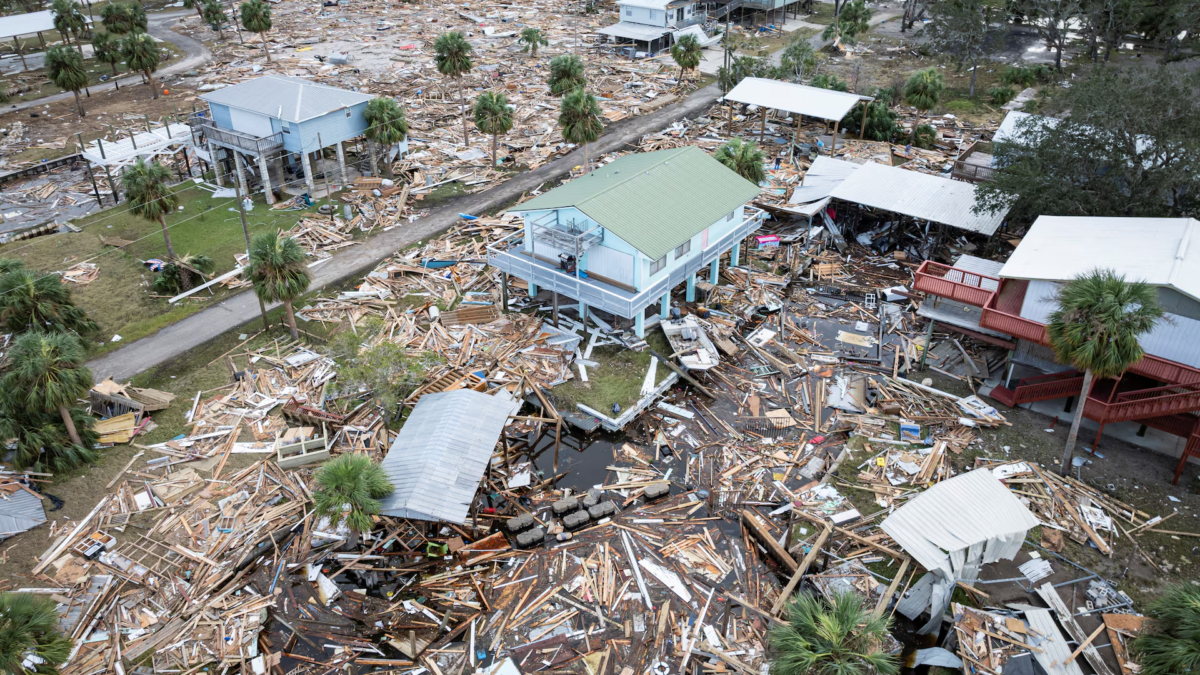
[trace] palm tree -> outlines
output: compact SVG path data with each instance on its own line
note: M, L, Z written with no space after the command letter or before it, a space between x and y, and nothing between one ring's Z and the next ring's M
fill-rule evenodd
M270 57L265 38L265 33L271 29L272 25L269 4L261 0L246 0L241 6L241 18L243 27L250 32L258 33L262 39L263 50L267 60L270 64Z
M776 654L770 670L776 675L895 675L901 670L896 658L879 650L889 631L889 618L876 617L864 607L862 599L851 593L838 594L831 603L817 597L805 594L798 595L788 604L788 624L775 626L771 631L770 643Z
M1200 589L1188 584L1181 583L1170 587L1160 596L1150 603L1148 614L1151 619L1148 629L1136 638L1132 645L1135 660L1141 667L1140 674L1145 675L1174 675L1200 672Z
M810 86L834 91L845 92L849 92L849 85L837 75L828 73L823 73L811 79Z
M497 165L497 135L506 133L513 128L513 116L507 98L504 93L492 92L485 92L477 99L474 110L474 119L476 127L483 133L492 135L492 154L493 166Z
M404 139L409 131L405 111L394 98L377 97L368 102L364 114L364 119L368 126L365 133L369 143L373 146L377 144L389 150ZM378 176L378 151L372 148L371 157L373 172ZM389 160L386 164L386 171L389 178L393 177L392 164Z
M107 31L98 31L93 33L92 42L95 59L100 62L107 63L111 66L115 84L118 73L117 65L122 59L120 40L114 33Z
M128 3L128 12L130 23L130 31L134 33L144 33L148 31L148 16L145 10L144 6L140 0L135 0Z
M178 261L166 263L150 286L155 292L172 295L192 286L191 276L196 273L202 277L212 274L215 270L216 264L210 257L202 254L185 253Z
M684 34L671 46L671 55L673 59L680 68L680 81L683 81L684 72L698 67L702 57L702 48L694 34Z
M45 59L49 79L57 86L64 91L71 91L75 97L79 118L82 119L85 115L79 91L87 85L87 75L81 54L66 45L52 47L47 51Z
M224 40L222 24L227 20L224 6L217 0L204 0L201 10L204 21L210 25L219 35L220 40Z
M38 412L58 412L74 445L83 445L69 410L77 400L85 396L93 383L91 371L83 365L85 351L78 337L67 333L52 333L30 332L18 336L8 354L11 366L1 381L6 391L19 392L18 396L25 409Z
M175 260L175 255L164 216L174 211L178 204L178 197L169 188L167 184L170 178L170 171L155 160L148 164L140 156L126 170L121 179L126 198L132 211L147 220L158 221L161 226L169 260Z
M63 36L65 42L69 44L71 35L74 37L78 50L82 55L82 43L79 35L85 30L87 24L85 19L80 11L78 3L73 0L54 0L51 7L54 28Z
M526 44L522 51L531 54L531 56L536 57L539 46L548 46L549 42L543 35L540 29L532 27L522 29L518 42Z
M19 469L42 472L61 473L83 465L95 462L99 456L95 448L99 436L92 427L94 419L81 408L71 408L69 413L83 444L75 444L70 438L61 418L56 412L48 413L27 409L18 392L2 391L0 395L0 436L9 440L9 446L14 452L11 463ZM0 672L6 672L0 665Z
M101 19L106 30L111 33L118 35L124 35L134 31L135 26L132 14L129 6L123 3L111 3L103 7L101 11Z
M72 641L58 632L59 616L55 601L47 596L28 593L2 593L0 597L0 673L48 673L57 672L57 667L65 662L70 655L73 645ZM23 663L31 653L44 662L35 669L27 670Z
M757 184L765 180L764 155L754 142L738 138L734 138L720 147L715 154L715 158L727 167L750 182Z
M195 9L199 18L201 19L201 23L205 21L202 9L204 3L203 0L182 0L184 8Z
M331 528L336 528L344 521L352 533L351 548L356 545L359 534L370 532L373 527L372 517L379 514L381 507L380 499L392 493L394 488L379 465L375 464L368 456L360 454L342 454L334 459L324 463L317 473L315 478L317 487L314 493L314 510L317 518L329 518Z
M583 89L587 83L584 63L579 56L572 54L556 56L550 61L550 73L548 81L552 96L563 96L576 90Z
M293 310L292 301L306 292L312 279L305 263L305 252L294 238L282 236L277 232L259 234L253 239L250 252L250 265L247 274L258 297L265 302L283 302L292 338L297 341L299 337Z
M582 88L577 88L563 97L560 110L559 122L564 140L570 143L584 145L585 164L590 167L588 155L588 146L599 138L603 131L602 111L595 97Z
M122 40L122 53L128 68L141 72L143 76L152 87L152 98L156 100L159 96L152 74L158 69L160 61L160 54L154 39L147 33L133 33Z
M43 274L21 267L10 271L0 276L0 326L4 331L16 334L29 331L72 332L82 335L91 335L98 330L97 324L87 316L85 312L73 303L70 290L57 276Z
M937 105L944 90L944 83L942 75L936 67L929 67L912 74L904 84L903 93L904 101L916 108L923 114ZM920 119L913 123L911 143L915 144Z
M1163 316L1154 287L1141 282L1126 282L1124 276L1109 270L1098 269L1081 275L1066 283L1059 291L1056 299L1059 306L1050 316L1047 331L1049 342L1058 360L1084 373L1081 401L1077 403L1060 470L1063 475L1067 475L1087 398L1094 378L1107 379L1120 375L1143 357L1144 353L1139 343L1139 336L1150 331Z
M854 44L856 35L866 32L869 28L869 21L872 13L863 0L854 0L845 4L840 10L832 23L828 25L822 35L822 39L827 40L839 39L843 44Z
M439 73L457 81L459 97L459 101L465 145L470 145L466 116L467 102L464 97L462 83L464 76L473 69L472 56L473 48L460 31L450 31L438 37L434 45L436 66Z

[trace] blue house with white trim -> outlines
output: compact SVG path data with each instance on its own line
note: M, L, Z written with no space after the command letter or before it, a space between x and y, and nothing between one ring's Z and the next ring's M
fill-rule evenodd
M761 192L758 186L744 179L696 146L628 155L520 205L517 209L524 221L524 230L489 247L489 264L528 282L531 297L542 287L578 301L582 317L590 307L633 321L636 334L643 336L646 310L657 304L664 315L668 311L671 289L686 282L688 301L694 300L696 275L707 270L712 283L717 283L719 258L730 251L732 265L738 265L741 240L759 228L766 214L748 204Z
M313 161L319 151L328 147L336 147L341 185L348 184L343 143L362 135L368 127L363 115L367 104L374 96L331 87L300 78L276 75L267 75L240 84L205 93L198 97L208 103L210 116L196 118L196 129L203 134L214 163L219 163L223 157L232 160L234 171L244 191L246 187L244 169L247 164L257 171L264 185L268 203L273 203L269 168L276 168L276 185L287 183L283 165L300 169L309 192L315 191ZM222 170L217 169L217 183L222 184Z

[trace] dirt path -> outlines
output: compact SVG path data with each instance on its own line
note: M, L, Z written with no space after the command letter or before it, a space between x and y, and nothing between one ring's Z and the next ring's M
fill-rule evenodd
M172 43L184 51L184 56L178 61L154 73L160 79L176 73L194 69L211 58L211 52L199 41L171 30L169 24L182 17L193 14L193 10L180 10L149 15L148 33L156 38ZM71 91L56 94L17 104L4 108L2 112L7 113L43 106L48 103L73 98ZM115 88L116 84L131 85L141 83L141 77L137 74L91 86L91 92L103 92Z

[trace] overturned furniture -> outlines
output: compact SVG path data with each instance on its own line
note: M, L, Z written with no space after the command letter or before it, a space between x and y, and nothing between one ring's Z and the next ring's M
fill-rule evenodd
M287 429L277 438L275 446L276 462L281 468L290 469L328 460L330 456L327 430L323 422L318 436L316 427L308 426Z

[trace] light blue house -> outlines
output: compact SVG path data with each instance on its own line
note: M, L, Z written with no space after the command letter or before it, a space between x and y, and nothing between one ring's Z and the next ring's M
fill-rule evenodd
M275 75L266 76L203 94L199 97L209 104L209 116L196 118L196 127L203 135L215 164L230 157L242 189L246 190L244 168L246 164L256 168L263 183L268 204L274 202L269 173L270 166L276 167L276 185L287 183L283 168L284 164L301 172L310 193L315 190L313 163L315 153L324 148L336 147L340 181L343 185L347 183L343 143L363 134L367 127L364 114L367 103L373 96L322 85L300 78ZM222 172L218 166L217 181L220 185Z
M719 258L731 251L731 264L737 266L741 241L761 226L765 213L747 205L761 190L695 146L688 147L626 156L520 205L518 211L524 219L524 230L489 247L489 264L528 282L531 297L542 287L579 301L581 317L592 307L634 321L635 332L642 337L647 309L657 304L664 315L668 311L671 289L686 282L688 301L694 300L696 274L707 269L712 283L717 283Z

